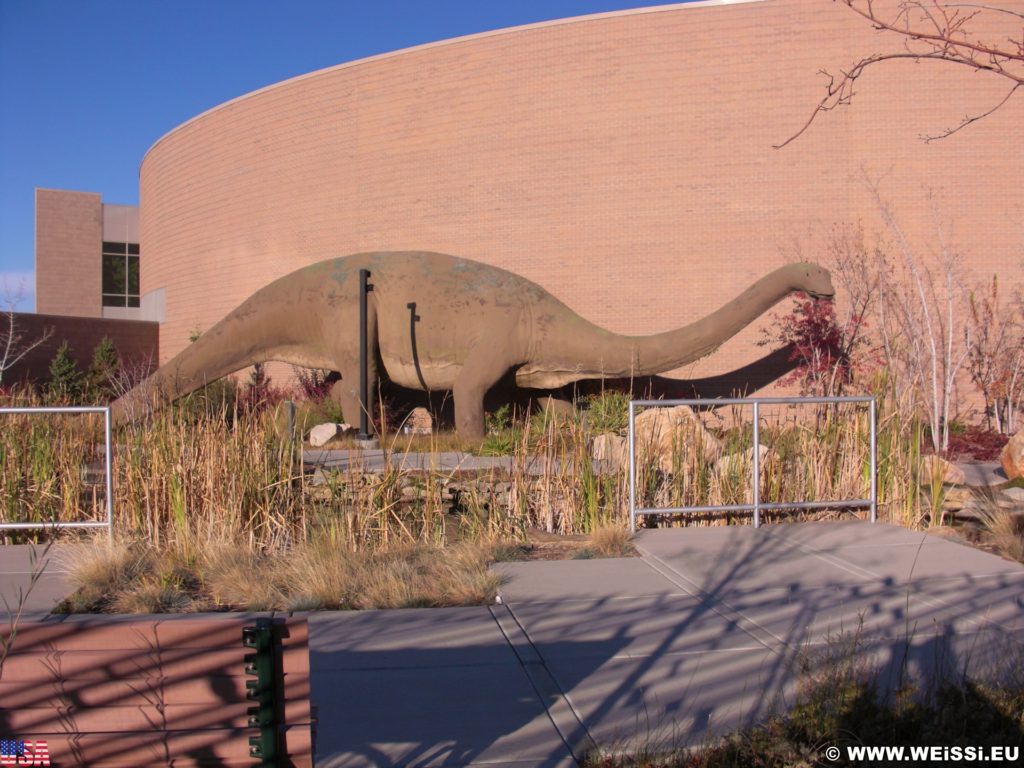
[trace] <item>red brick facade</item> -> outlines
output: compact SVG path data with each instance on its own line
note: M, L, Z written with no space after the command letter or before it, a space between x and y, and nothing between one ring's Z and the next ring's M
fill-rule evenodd
M15 328L26 344L40 338L52 329L52 333L47 341L33 350L16 365L4 373L4 385L25 381L46 382L49 377L49 365L64 340L68 342L71 356L77 364L79 371L86 372L91 362L94 348L106 336L112 340L128 372L151 371L159 355L158 323L150 322L28 313L14 313ZM1 315L0 322L7 323L7 315Z
M853 106L823 116L804 136L783 150L772 149L799 129L824 91L820 68L836 70L886 45L870 26L838 4L805 0L767 0L759 2L682 5L580 18L473 36L355 62L290 80L226 103L171 131L148 152L141 169L142 292L166 288L166 322L160 328L163 361L186 345L191 328L207 329L261 285L306 263L365 250L421 249L447 252L502 266L540 283L587 318L621 333L657 332L700 317L779 264L798 257L812 259L834 222L862 222L869 231L883 228L865 178L875 180L914 246L925 254L936 247L936 214L979 280L996 272L1007 282L1019 281L1022 249L1024 99L1014 99L990 117L945 140L925 144L920 137L992 107L1007 91L998 79L952 66L896 63L879 66L863 79ZM759 357L757 324L684 374L703 377L728 371Z

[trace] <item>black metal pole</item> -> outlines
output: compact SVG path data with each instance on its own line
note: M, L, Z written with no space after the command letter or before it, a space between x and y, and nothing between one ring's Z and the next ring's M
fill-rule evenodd
M359 307L360 315L360 405L361 411L360 416L358 440L369 440L369 385L368 380L367 295L370 288L368 281L371 272L365 268L360 270L360 303Z

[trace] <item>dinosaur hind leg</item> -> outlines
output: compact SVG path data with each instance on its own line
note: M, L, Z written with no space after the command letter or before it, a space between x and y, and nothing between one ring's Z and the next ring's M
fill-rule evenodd
M506 345L492 339L485 339L476 345L471 351L454 384L453 390L456 430L461 437L471 439L482 439L484 435L484 396L491 387L498 382L514 363L509 354Z

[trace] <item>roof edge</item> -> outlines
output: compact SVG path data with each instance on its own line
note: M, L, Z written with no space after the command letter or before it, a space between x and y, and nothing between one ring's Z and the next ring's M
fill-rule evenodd
M220 110L277 88L323 75L327 73L424 50L528 30L573 24L615 17L720 6L767 2L770 0L695 0L691 2L681 2L604 12L531 23L491 30L434 41L360 58L299 75L256 89L216 105L192 117L161 135L149 148L144 155L140 164L140 171L150 154L163 142L179 131Z

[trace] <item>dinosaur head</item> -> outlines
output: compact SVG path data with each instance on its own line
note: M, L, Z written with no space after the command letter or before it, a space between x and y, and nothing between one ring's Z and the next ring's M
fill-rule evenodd
M794 275L794 290L802 291L813 299L824 299L831 300L835 295L835 290L832 283L830 272L816 263L807 263L792 264Z

